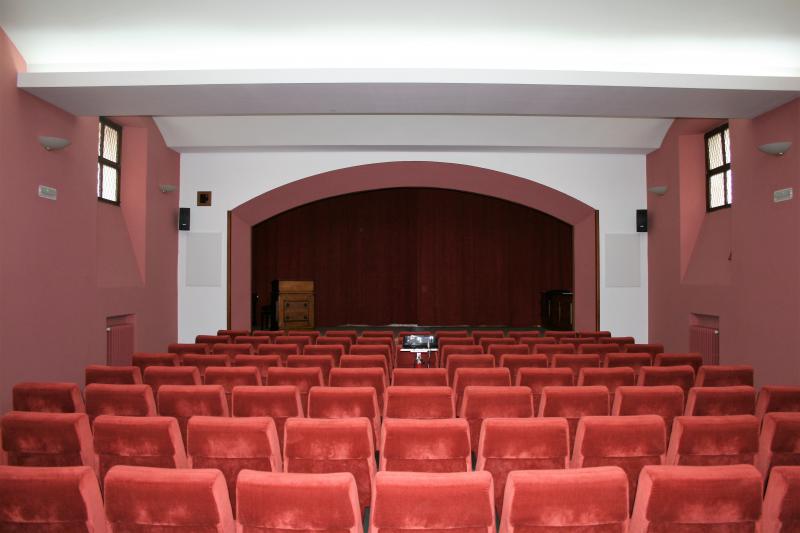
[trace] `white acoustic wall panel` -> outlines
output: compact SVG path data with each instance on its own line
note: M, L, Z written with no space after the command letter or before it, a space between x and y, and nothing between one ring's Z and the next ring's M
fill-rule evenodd
M222 278L221 265L222 233L200 233L188 232L187 236L186 249L186 285L200 287L220 287Z
M639 233L632 234L607 234L605 240L605 287L641 287L641 237Z

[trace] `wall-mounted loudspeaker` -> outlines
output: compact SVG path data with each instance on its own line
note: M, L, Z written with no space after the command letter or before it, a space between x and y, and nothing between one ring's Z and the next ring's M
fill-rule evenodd
M646 209L640 209L636 211L636 228L637 232L648 232L648 217Z
M178 229L184 231L190 231L190 208L181 207L179 210L179 218Z

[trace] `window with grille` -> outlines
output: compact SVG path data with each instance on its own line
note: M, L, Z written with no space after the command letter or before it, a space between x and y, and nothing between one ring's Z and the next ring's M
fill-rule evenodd
M120 203L119 189L120 183L120 160L122 128L109 120L101 117L99 121L98 144L97 196L99 200L116 204Z
M729 126L726 124L720 127L710 131L705 135L706 155L707 212L732 206L732 176Z

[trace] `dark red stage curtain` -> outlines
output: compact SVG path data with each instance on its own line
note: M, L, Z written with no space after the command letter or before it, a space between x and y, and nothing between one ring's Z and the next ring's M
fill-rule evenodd
M571 289L573 281L572 226L543 213L514 203L480 195L449 190L404 188L350 194L315 202L276 216L253 227L253 287L263 303L270 300L270 282L274 279L315 280L317 325L409 323L530 326L540 323L540 293L552 289Z

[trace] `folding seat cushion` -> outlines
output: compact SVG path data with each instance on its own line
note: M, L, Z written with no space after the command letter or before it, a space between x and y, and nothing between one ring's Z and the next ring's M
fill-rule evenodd
M205 344L209 346L209 351L213 346L214 344L223 343L230 343L232 339L229 335L197 335L195 339L195 344Z
M585 343L577 346L577 353L581 354L585 353L594 354L599 354L602 360L604 360L606 354L613 353L619 353L621 350L619 345L611 343Z
M347 336L331 336L325 335L317 338L316 343L318 345L338 345L342 346L344 353L349 353L350 348L354 344L354 340Z
M539 353L547 356L550 361L555 354L572 354L576 353L576 349L574 345L570 344L538 344L533 347L533 353Z
M349 473L271 473L245 470L240 473L237 485L237 499L239 507L237 518L237 533L287 533L294 532L343 533L359 533L363 532L356 482Z
M275 336L274 343L279 345L284 344L289 344L287 345L295 344L298 348L298 353L302 353L303 349L306 345L312 344L312 338L307 336L294 335Z
M90 365L85 368L85 386L94 383L119 384L140 384L143 382L141 368L134 366L117 366L95 365Z
M584 354L580 355L574 354L554 354L551 360L551 366L555 368L563 367L572 369L574 379L576 383L581 369L587 367L592 368L599 368L600 364L600 356L596 354Z
M763 386L760 390L758 395L756 407L756 416L762 419L767 412L800 412L800 387L796 386Z
M473 385L480 386L511 386L510 371L506 368L471 368L463 367L457 369L452 382L452 386L455 394L456 408L456 412L459 412L464 390L467 386Z
M189 421L187 446L188 458L191 468L212 468L220 470L225 477L234 513L236 508L236 481L241 469L282 472L282 454L274 421L268 417L241 417L233 418L194 416Z
M623 347L623 351L628 351L625 350L623 345L627 346L627 345L636 343L633 337L626 336L628 337L598 337L598 343L608 343L617 344Z
M556 344L556 339L553 337L522 337L517 341L521 344L528 345L530 353L535 353L535 346L539 344Z
M286 335L286 332L283 330L255 330L252 332L252 336L268 337L271 339L270 343L274 343L274 339L278 336Z
M774 412L764 416L759 439L759 448L755 463L766 480L769 476L771 467L776 466L800 466L800 413L788 412L784 413Z
M630 367L637 371L642 367L648 366L646 367L652 366L652 355L645 353L621 353L613 352L605 354L604 359L603 366L608 368L625 367Z
M564 330L565 331L550 330L546 330L543 334L544 337L551 337L557 340L555 341L560 343L560 339L565 338L573 338L577 336L577 332Z
M474 330L471 335L473 340L475 344L479 344L483 338L504 338L505 336L504 331L500 330Z
M178 367L168 366L149 366L144 371L144 383L151 387L156 398L160 387L164 385L199 385L203 383L198 368L191 366L182 366Z
M257 386L238 386L233 389L232 400L232 416L237 417L270 417L274 421L280 445L282 450L284 439L284 429L287 418L304 417L304 412L299 391L295 386L290 385L265 387Z
M635 386L621 386L616 389L611 412L612 416L655 415L661 416L665 423L666 433L668 440L671 433L674 418L683 414L684 406L684 392L680 387L668 385L651 387Z
M351 347L349 351L349 355L383 355L386 359L388 368L391 368L392 364L392 352L389 346L382 344L359 344Z
M258 347L263 344L272 344L272 339L268 336L257 336L248 335L244 336L238 336L234 338L234 342L238 344L242 344L246 343L252 346L255 353L257 353Z
M770 477L763 502L763 512L761 522L761 532L787 533L796 531L800 531L800 466L779 466L774 469Z
M453 418L455 414L455 396L452 388L443 386L391 386L386 389L385 409L383 413L384 418L399 418L430 419Z
M508 331L508 337L514 339L519 343L521 338L526 337L531 337L535 338L540 336L541 332L538 330L518 330L514 331Z
M158 411L161 416L171 416L177 419L184 441L186 441L188 420L193 416L230 416L224 388L220 385L163 385L159 390L157 398Z
M84 413L60 413L12 411L5 414L0 421L2 432L2 448L6 451L8 466L89 466L96 471L96 460L88 416Z
M584 416L609 416L609 402L607 389L603 386L568 387L556 386L548 386L543 389L539 406L538 417L562 417L567 419L570 432L570 444L574 443L579 419Z
M584 386L601 385L606 387L609 392L609 398L610 406L613 401L616 389L621 386L633 386L635 383L636 374L634 370L628 367L608 368L599 368L585 367L580 369L577 381L577 386Z
M511 378L512 384L516 382L517 374L520 368L545 368L549 365L546 355L542 354L527 354L523 355L513 354L502 354L500 358L500 362L498 366L508 368L511 374Z
M102 498L95 473L88 467L81 466L71 467L22 467L0 466L0 530L8 532L69 532L106 533L107 528Z
M85 407L78 384L73 383L43 382L27 382L14 385L12 392L13 411L27 411L63 413L85 412Z
M393 374L392 384L396 386L449 386L447 369L443 368L399 368L393 370Z
M654 366L677 366L688 365L692 366L696 374L703 365L703 359L701 354L697 353L661 353L654 356Z
M497 510L502 509L503 497L506 480L509 472L516 470L562 469L568 467L570 453L569 442L569 431L566 419L560 418L488 418L483 421L480 433L476 469L490 472L494 480L494 493Z
M602 337L611 338L611 331L605 331L601 330L599 331L578 331L577 336L581 338L591 338L598 339Z
M156 416L157 412L154 394L150 385L142 384L123 385L117 384L89 384L85 389L86 403L86 411L92 424L98 415L116 415L138 417Z
M682 365L670 367L655 367L643 366L638 370L637 385L644 386L653 386L676 385L682 388L686 394L693 385L694 379L694 371L692 367L688 365Z
M168 345L167 352L170 353L179 355L190 354L197 354L210 353L212 345L207 343L172 343Z
M257 368L253 366L242 366L240 367L211 367L207 369L204 379L204 384L209 385L220 385L225 389L226 399L230 412L231 406L231 397L234 386L255 386L263 384L261 374Z
M439 474L424 474L405 472L378 472L375 482L375 493L370 514L369 532L374 533L387 533L404 531L433 532L495 533L495 515L492 497L492 477L486 472Z
M227 354L231 359L237 354L252 354L254 350L252 345L248 343L219 343L213 345L211 352L214 354Z
M234 357L232 365L235 367L255 367L259 372L261 383L266 383L267 373L268 368L278 366L282 366L282 361L279 355L255 355L239 354Z
M464 391L464 396L459 413L459 417L467 420L469 424L472 452L477 451L482 424L486 418L528 418L534 416L531 391L528 387L520 386L497 387L487 386L467 386Z
M207 369L211 367L226 367L230 366L230 358L224 354L187 354L183 356L182 366L187 366L196 367L202 377L204 377Z
M345 351L341 345L315 345L306 345L303 350L303 355L316 356L329 356L333 358L334 362L334 366L339 366L339 362Z
M298 388L304 412L306 412L308 391L314 386L324 386L323 375L321 369L317 367L303 367L299 368L277 367L268 368L267 381L267 386L282 385L292 385Z
M548 532L581 532L624 533L628 531L628 483L624 470L614 466L560 470L516 471L509 473L506 483L499 533Z
M110 530L114 532L174 532L232 533L236 531L230 500L224 476L218 469L171 469L133 466L116 466L110 470L105 479L105 510Z
M98 458L99 477L102 484L108 471L116 465L146 466L165 468L189 468L183 441L176 418L159 416L149 417L133 417L109 415L101 415L96 419L93 427L94 437L94 448Z
M325 336L330 337L346 338L350 340L352 344L355 344L358 337L358 334L356 330L328 330L325 332Z
M495 358L491 355L473 355L455 354L449 356L447 360L446 367L448 374L448 379L450 383L454 383L455 373L459 368L495 368Z
M748 365L706 365L701 367L697 373L695 383L695 387L708 387L731 386L743 385L752 387L754 383L754 374L753 367Z
M134 353L132 356L132 365L138 367L144 376L145 369L151 366L178 366L180 363L180 355L172 353L163 354L145 353Z
M232 340L239 336L245 336L250 335L251 331L246 329L222 329L217 331L217 335L222 336L229 336Z
M477 344L481 346L485 353L489 353L489 346L494 345L516 345L517 343L515 339L504 337L482 337Z
M287 358L287 367L294 368L318 368L322 371L323 381L323 385L327 384L331 368L335 367L333 357L326 355L312 356L314 355L294 355Z
M522 368L518 370L515 384L519 386L526 386L531 389L533 399L534 413L538 413L539 404L543 388L547 386L572 386L574 382L572 370L568 368Z
M483 355L484 353L483 348L478 345L470 344L454 344L456 345L449 344L439 348L439 357L438 366L445 369L449 356L458 354L461 355Z
M387 418L383 422L380 446L380 471L432 472L470 472L472 467L469 428L467 419L446 419L434 420Z
M314 344L317 338L321 336L321 332L316 330L289 330L286 332L287 336L305 336L311 338L311 344Z
M741 464L754 464L759 445L759 421L754 415L733 415L729 416L706 416L702 417L684 416L675 417L673 429L665 465L707 466Z
M362 510L370 504L371 486L376 472L375 451L372 428L367 418L320 419L304 418L292 418L287 421L285 429L284 466L286 472L301 473L323 473L350 472L356 480L359 502Z
M458 338L462 338L466 337L471 338L471 335L468 330L438 330L433 333L439 340L446 338L451 338L455 337Z
M364 387L312 387L309 393L308 402L308 418L334 419L341 418L367 418L373 430L374 443L378 443L380 436L381 413L375 389L369 385Z
M664 349L663 344L659 343L634 343L632 344L626 344L625 347L626 352L637 353L648 353L655 357L655 356L659 354L664 353Z
M640 415L623 417L605 416L584 416L578 424L570 467L575 468L606 466L617 466L624 470L628 479L630 499L629 503L632 507L640 471L645 465L658 465L663 464L667 449L666 431L663 419L656 415Z
M762 486L760 474L752 465L731 465L727 466L645 466L640 475L630 526L629 533L666 532L755 532L762 509Z
M272 344L267 345L263 344L258 346L258 355L276 355L280 357L284 366L287 360L290 355L298 355L300 351L297 345L291 344L280 344L282 345Z
M486 352L494 356L495 358L495 366L500 366L500 360L503 354L508 354L525 355L530 353L529 345L512 343L503 343L501 344L491 344L487 346ZM512 338L507 340L513 340Z
M333 368L331 372L329 383L329 387L371 387L375 389L377 399L379 408L379 413L383 413L383 409L387 385L387 380L385 372L378 368Z
M755 408L755 392L753 387L743 386L734 386L730 387L692 387L689 392L684 415L690 416L708 416L725 415L754 414Z

